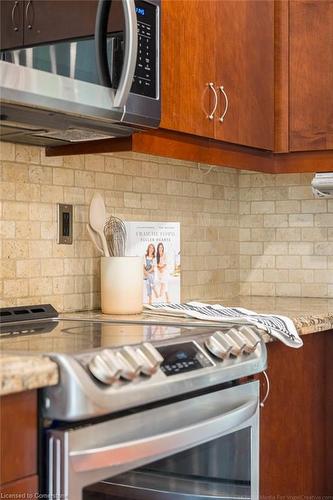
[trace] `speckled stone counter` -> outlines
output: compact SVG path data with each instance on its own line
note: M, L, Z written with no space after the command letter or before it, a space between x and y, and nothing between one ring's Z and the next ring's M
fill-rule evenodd
M263 314L274 314L287 316L292 319L300 335L309 334L329 330L333 330L333 299L305 298L282 297L242 296L238 296L230 299L218 299L206 301L210 303L218 303L227 306L242 307ZM99 311L83 311L85 312L69 313L61 315L65 318L73 317L87 320L92 319L106 321L142 321L170 323L176 319L168 316L160 316L145 312L141 315L121 316L103 314ZM177 322L188 323L193 323L193 319L188 319L177 318Z
M55 362L51 361L48 357L10 354L2 353L0 357L0 396L6 395L11 393L40 388L45 386L57 384L58 380L58 368Z

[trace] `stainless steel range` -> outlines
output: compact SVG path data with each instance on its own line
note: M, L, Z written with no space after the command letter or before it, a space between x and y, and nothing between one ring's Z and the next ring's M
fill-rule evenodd
M28 317L38 317L32 320L17 321L18 314L2 315L0 349L47 353L59 365L60 381L57 386L44 388L41 393L41 412L43 417L41 462L46 464L42 473L47 479L42 487L50 498L76 500L83 499L167 499L258 498L259 422L259 382L252 377L266 368L266 348L257 330L246 326L232 328L200 323L172 324L170 318L166 324L138 319L134 322L83 320L50 318L40 319L43 313L31 313L31 308L25 308ZM46 306L37 306L48 315L53 315Z

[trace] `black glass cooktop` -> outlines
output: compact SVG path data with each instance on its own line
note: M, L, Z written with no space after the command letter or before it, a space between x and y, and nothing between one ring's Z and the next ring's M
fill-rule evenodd
M1 325L0 346L0 351L43 352L73 353L103 347L114 347L138 343L146 341L150 342L198 333L203 328L196 326L185 326L155 323L144 324L140 323L120 323L98 322L85 320L55 319L46 319L41 321L21 322Z

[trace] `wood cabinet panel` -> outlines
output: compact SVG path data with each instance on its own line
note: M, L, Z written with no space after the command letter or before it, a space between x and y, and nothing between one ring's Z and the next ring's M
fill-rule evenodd
M209 0L163 0L162 25L162 113L161 128L207 137L214 137L214 122L207 117L213 108L215 101L213 92L207 85L214 80L215 71L214 50L214 33L215 27L212 28L212 21L214 24L216 3Z
M333 0L293 0L290 4L290 151L333 149L333 13Z
M11 394L0 398L0 432L1 452L0 459L0 484L4 483L11 482L23 477L36 474L37 468L37 391L26 391L26 392Z
M328 482L333 467L332 456L327 453L328 422L332 423L333 385L331 362L327 357L328 345L332 348L333 332L324 332L302 337L305 345L299 350L290 349L277 341L268 345L268 372L271 384L271 392L266 404L261 412L260 475L260 494L266 497L273 496L329 495L333 493Z
M19 46L23 44L23 36L24 32L23 27L23 7L24 3L23 0L1 0L0 3L0 46L1 50Z
M216 37L214 47L216 74L216 83L219 89L222 85L230 101L223 123L220 119L225 108L225 99L220 90L219 95L219 109L215 122L215 138L224 141L263 149L274 150L274 3L270 0L231 0L216 2L216 22L214 26Z
M38 476L34 475L11 482L0 486L0 498L38 498L37 493L38 495ZM31 495L30 497L27 495Z

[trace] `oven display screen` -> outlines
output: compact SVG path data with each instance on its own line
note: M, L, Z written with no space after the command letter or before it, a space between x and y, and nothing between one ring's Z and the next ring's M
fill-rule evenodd
M187 343L172 345L157 347L157 349L163 357L164 360L161 366L162 371L168 376L211 366L214 364L201 352L195 344L191 342L187 342Z

